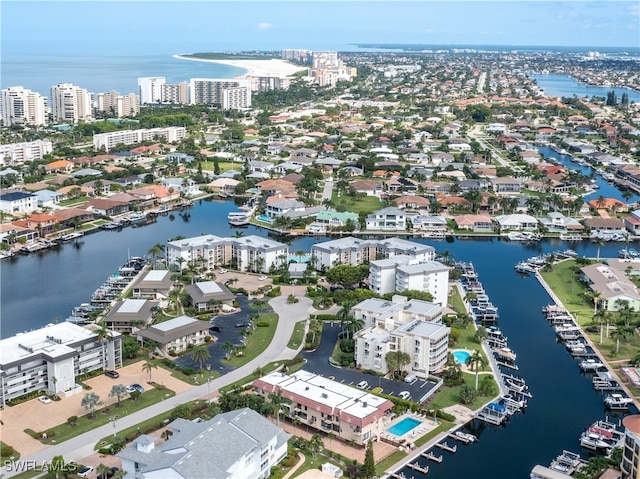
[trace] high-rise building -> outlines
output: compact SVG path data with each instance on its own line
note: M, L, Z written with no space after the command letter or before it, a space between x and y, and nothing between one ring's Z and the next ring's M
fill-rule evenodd
M50 140L35 140L31 142L13 143L0 145L0 166L16 165L24 163L26 161L33 161L42 160L45 154L52 153L53 149L52 144Z
M112 92L98 94L97 105L96 109L99 111L103 111L110 112L119 118L127 116L136 116L140 110L140 101L138 95L131 93L127 95L121 95L116 91L110 91Z
M160 138L169 143L174 143L181 140L185 137L186 131L186 127L161 127L157 128L133 130L123 130L93 135L93 145L96 150L103 148L107 151L109 151L119 144L129 145L151 140L155 140Z
M1 93L1 105L3 125L10 126L15 124L20 125L29 125L38 126L46 124L46 100L39 93L26 89L21 86L16 86L3 89Z
M623 479L640 479L640 415L636 414L625 417L621 420L625 430L624 442L622 454L621 471Z
M190 103L218 106L224 109L234 109L247 108L251 106L251 94L249 81L245 79L238 80L218 79L192 78L190 81Z
M188 89L188 84L185 82L177 84L165 84L161 85L161 102L164 103L183 104L187 104L189 100Z
M140 101L141 105L147 104L162 103L162 87L166 82L165 77L142 77L138 78L138 82Z
M88 121L93 120L91 95L88 91L70 83L62 83L51 87L50 103L52 115L55 121L59 121L76 123L80 121Z
M281 52L281 57L283 60L299 62L300 63L311 63L313 56L313 52L308 50L298 49L282 49Z

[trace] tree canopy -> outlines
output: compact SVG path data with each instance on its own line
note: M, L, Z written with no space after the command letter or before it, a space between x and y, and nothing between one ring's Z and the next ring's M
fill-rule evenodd
M367 278L369 274L369 265L363 265L354 266L348 265L339 265L328 270L325 275L328 282L332 284L337 284L346 288L350 288Z

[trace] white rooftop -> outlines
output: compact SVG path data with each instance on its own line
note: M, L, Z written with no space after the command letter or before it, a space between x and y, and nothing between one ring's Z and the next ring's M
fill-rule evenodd
M170 271L166 270L150 270L145 276L143 280L146 281L162 281L165 277L171 273Z
M165 332L167 332L182 326L196 322L200 322L196 319L192 318L188 316L183 315L164 322L153 325L153 328Z
M121 313L136 313L140 311L143 306L147 301L146 299L125 299L116 312Z
M208 281L204 282L198 282L196 285L200 291L204 294L209 294L218 293L222 292L222 290L218 284L216 282L212 281Z

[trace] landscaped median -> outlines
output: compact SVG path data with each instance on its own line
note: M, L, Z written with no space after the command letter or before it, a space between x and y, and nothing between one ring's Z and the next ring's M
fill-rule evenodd
M77 417L73 416L69 418L67 422L53 427L43 431L34 431L30 429L25 429L26 433L48 445L57 444L87 432L108 423L113 416L123 417L143 409L170 397L174 396L175 392L164 387L156 384L154 388L149 389L139 395L138 399L134 400L130 397L121 401L121 406L117 407L115 403L104 408L95 410L92 419L89 414Z

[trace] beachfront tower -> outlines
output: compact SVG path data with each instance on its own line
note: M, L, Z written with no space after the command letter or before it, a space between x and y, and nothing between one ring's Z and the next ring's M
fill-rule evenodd
M61 83L52 87L50 96L51 110L54 121L76 123L80 121L89 121L93 120L91 95L87 90L71 84L72 83Z
M140 101L141 105L147 104L162 103L162 87L166 82L165 77L142 77L138 78L138 82Z
M38 93L24 88L21 86L14 86L2 90L0 107L2 114L3 126L20 125L28 125L39 126L46 124L46 113L45 98Z

